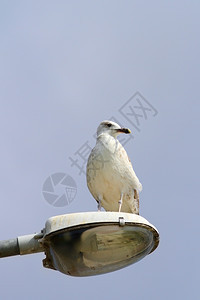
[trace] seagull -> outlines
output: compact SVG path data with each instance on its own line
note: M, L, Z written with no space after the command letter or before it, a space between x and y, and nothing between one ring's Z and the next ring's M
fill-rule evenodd
M97 138L95 147L92 150L89 156L87 164L87 185L92 195L96 200L98 204L98 211L100 211L102 206L107 211L115 211L139 214L139 193L142 189L142 185L139 180L134 171L130 160L124 148L117 139L117 137L120 133L129 134L132 132L127 128L123 128L116 123L105 119L105 121L101 122L97 129Z

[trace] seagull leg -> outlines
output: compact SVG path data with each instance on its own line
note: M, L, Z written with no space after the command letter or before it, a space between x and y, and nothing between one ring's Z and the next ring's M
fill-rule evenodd
M122 203L123 197L123 193L121 193L121 197L119 201L118 200L119 206L119 212L121 212Z
M102 196L99 195L98 198L98 212L102 211L101 210L101 206Z
M134 199L135 213L139 215L139 195L138 191L134 189Z

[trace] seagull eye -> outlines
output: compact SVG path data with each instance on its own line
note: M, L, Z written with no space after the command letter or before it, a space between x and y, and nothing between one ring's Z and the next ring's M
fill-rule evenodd
M111 127L113 125L111 124L107 124L107 127Z

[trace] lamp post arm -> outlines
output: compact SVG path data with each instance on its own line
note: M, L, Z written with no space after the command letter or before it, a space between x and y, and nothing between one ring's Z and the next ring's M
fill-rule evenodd
M42 243L40 243L39 239L43 237L43 233L39 233L37 234L32 234L28 235L20 236L16 238L7 240L0 241L0 258L11 256L20 255L30 254L34 253L43 252L44 250Z

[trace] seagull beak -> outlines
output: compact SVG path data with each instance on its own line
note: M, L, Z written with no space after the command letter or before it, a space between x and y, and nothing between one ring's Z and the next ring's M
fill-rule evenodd
M121 133L130 134L131 132L131 130L127 128L119 128L121 129L117 129L117 132Z

